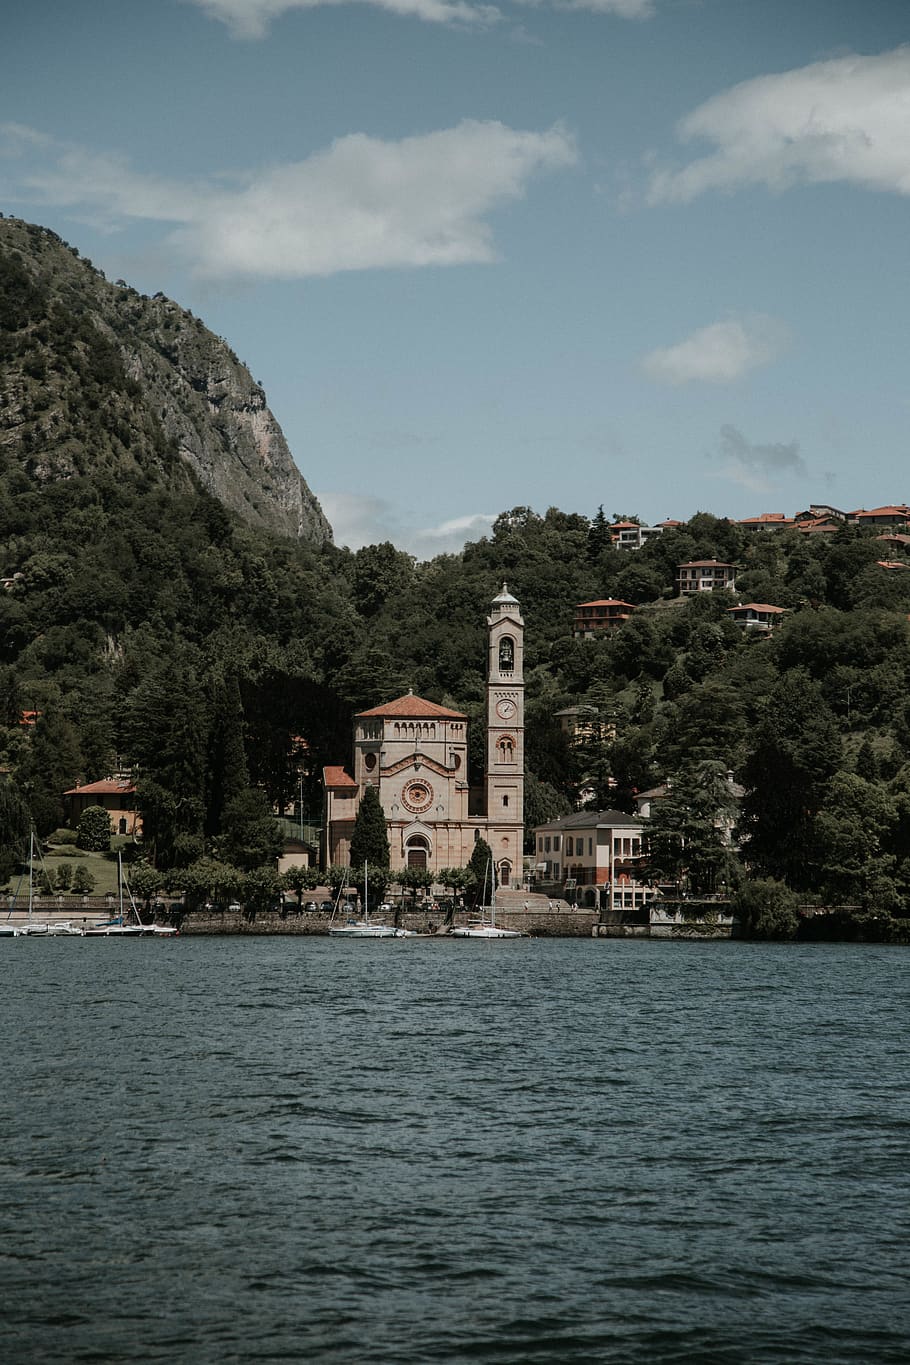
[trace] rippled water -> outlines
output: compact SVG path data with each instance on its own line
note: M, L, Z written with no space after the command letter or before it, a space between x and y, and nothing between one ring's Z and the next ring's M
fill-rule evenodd
M285 938L2 941L4 1082L0 1113L0 1357L5 1361L696 1362L905 1361L910 1357L908 1016L910 956L900 948L583 941L347 941Z

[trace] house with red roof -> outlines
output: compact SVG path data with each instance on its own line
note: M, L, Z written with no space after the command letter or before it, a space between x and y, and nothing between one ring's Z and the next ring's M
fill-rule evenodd
M851 520L861 526L896 525L904 525L910 522L910 508L906 505L889 505L868 510L860 509L851 513Z
M75 827L85 809L90 806L100 806L108 812L111 820L112 833L124 835L141 835L142 825L141 817L136 807L136 788L129 778L110 777L76 787L63 793L69 826Z
M635 605L616 599L608 598L591 601L576 605L575 609L573 631L574 637L578 639L591 638L603 633L617 628L629 620L635 609Z
M745 530L758 532L781 531L793 529L795 525L794 519L786 517L783 513L776 512L774 513L764 513L758 516L742 519L737 523Z
M733 621L743 629L757 631L763 633L770 633L786 613L786 609L768 604L751 602L728 608L728 613Z
M523 622L518 602L505 588L492 602L488 628L485 734L485 768L481 782L473 787L470 780L468 716L411 692L358 713L354 718L352 767L334 765L324 768L325 816L325 863L349 866L350 846L361 799L368 786L374 786L385 813L392 871L415 865L436 872L445 867L465 867L478 837L490 844L500 886L514 885L522 873L524 805L524 733Z

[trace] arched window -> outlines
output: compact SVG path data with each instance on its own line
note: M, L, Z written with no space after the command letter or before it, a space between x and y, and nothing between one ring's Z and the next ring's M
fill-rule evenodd
M504 763L511 763L514 758L514 742L510 737L504 736L497 742L498 761Z
M501 637L499 645L499 668L500 672L512 672L514 669L514 642L512 638L508 636Z

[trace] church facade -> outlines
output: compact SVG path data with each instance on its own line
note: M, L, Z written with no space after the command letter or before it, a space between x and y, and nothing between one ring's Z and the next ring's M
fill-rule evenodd
M327 864L348 865L351 839L362 795L368 786L375 786L386 818L392 872L413 865L438 873L442 868L466 866L478 838L484 838L491 848L501 887L520 884L522 874L524 803L524 734L523 623L518 602L504 587L491 604L488 626L484 774L481 788L471 788L468 776L468 717L410 693L354 716L353 773L342 767L324 768L325 810L324 854Z

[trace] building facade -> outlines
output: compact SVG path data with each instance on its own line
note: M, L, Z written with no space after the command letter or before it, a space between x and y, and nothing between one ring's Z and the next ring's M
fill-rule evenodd
M714 560L701 560L679 564L676 569L676 585L679 595L692 595L699 592L729 589L735 589L735 565Z
M471 788L468 771L468 720L465 715L410 693L354 716L353 775L338 765L324 768L325 812L325 859L328 864L349 865L351 840L362 795L368 786L375 787L385 814L392 872L412 865L437 873L443 868L466 866L480 837L490 845L501 886L514 885L521 881L524 808L524 734L523 623L518 602L505 587L491 605L488 626L484 775L480 787Z
M619 627L630 619L635 610L635 605L616 599L601 599L575 605L573 632L574 638L592 638Z
M643 844L644 822L637 816L613 810L603 811L579 811L535 828L535 875L538 882L560 890L570 902L612 911L639 909L655 896L657 890L641 880L645 857Z

